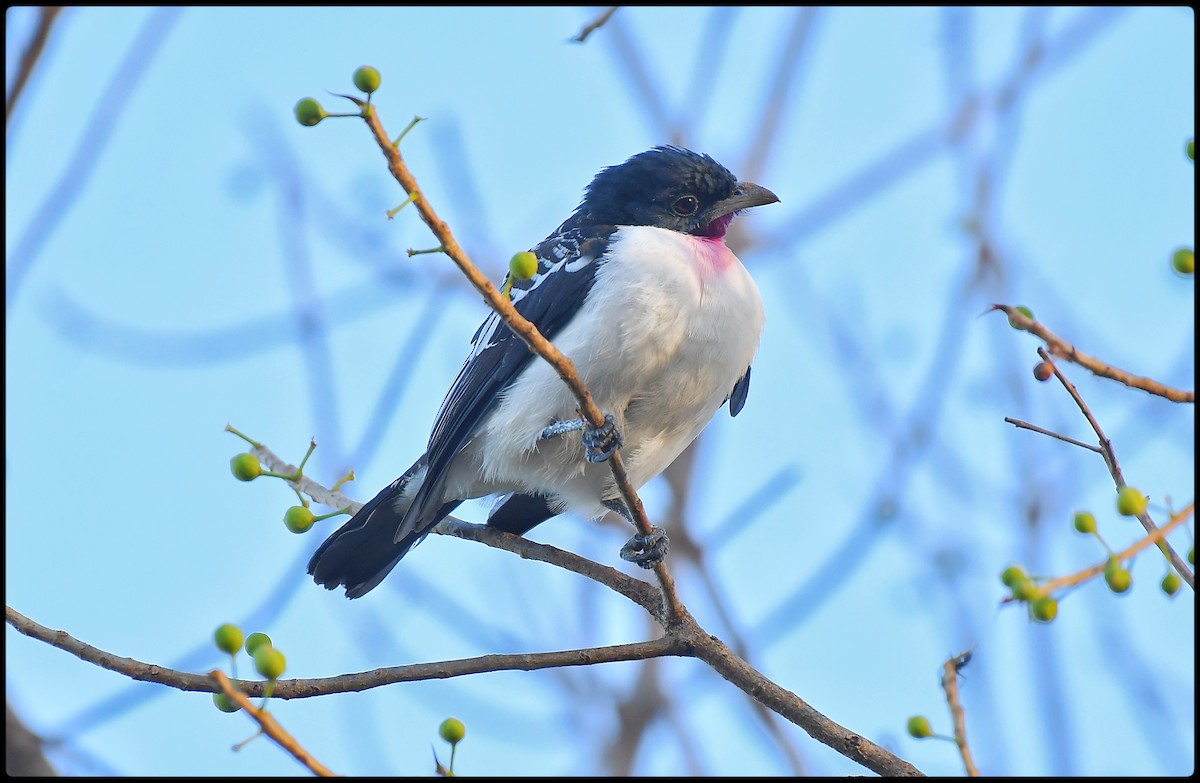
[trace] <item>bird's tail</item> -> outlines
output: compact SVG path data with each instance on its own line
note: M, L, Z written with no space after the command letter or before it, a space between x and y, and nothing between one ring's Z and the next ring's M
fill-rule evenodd
M318 548L309 561L308 572L317 583L329 589L345 586L347 598L359 598L378 585L412 547L424 539L433 526L453 510L461 501L453 501L440 507L431 520L405 520L424 477L428 459L423 455L404 474L382 490ZM401 528L408 528L408 532L396 537Z

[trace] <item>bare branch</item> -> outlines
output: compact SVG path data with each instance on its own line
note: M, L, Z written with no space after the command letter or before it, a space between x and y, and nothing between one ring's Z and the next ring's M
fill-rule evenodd
M1005 417L1004 421L1013 425L1021 429L1025 429L1039 433L1103 455L1104 453L1102 449L1096 446L1082 442L1060 434L1011 417Z
M966 738L965 715L958 696L957 674L970 658L970 653L966 652L948 659L943 666L942 686L946 694L947 702L951 713L954 726L954 740L960 751L967 774L972 777L980 777L980 772L973 761Z
M1175 402L1186 403L1194 403L1194 391L1177 390L1152 379L1135 375L1107 364L1102 361L1081 352L1041 324L1008 305L996 304L990 309L1004 311L1013 327L1033 334L1044 341L1052 354L1077 364L1097 375Z
M595 18L581 29L579 33L571 39L573 42L583 43L592 32L603 26L620 6L610 6L602 12Z

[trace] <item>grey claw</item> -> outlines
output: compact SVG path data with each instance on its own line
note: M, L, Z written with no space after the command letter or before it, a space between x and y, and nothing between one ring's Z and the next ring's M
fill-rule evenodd
M604 424L600 427L585 426L583 430L582 441L585 448L585 457L589 463L598 463L607 461L623 443L623 439L617 427L613 415L605 413Z
M621 547L620 554L622 559L635 563L645 569L653 569L665 559L669 546L669 538L663 529L658 526L652 526L652 532L648 535L637 534L632 537Z

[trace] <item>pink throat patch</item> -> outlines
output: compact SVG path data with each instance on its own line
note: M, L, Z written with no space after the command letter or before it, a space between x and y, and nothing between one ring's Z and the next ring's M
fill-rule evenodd
M692 241L695 266L702 279L721 275L738 261L732 252L726 245L722 235L717 237L703 236L695 236Z

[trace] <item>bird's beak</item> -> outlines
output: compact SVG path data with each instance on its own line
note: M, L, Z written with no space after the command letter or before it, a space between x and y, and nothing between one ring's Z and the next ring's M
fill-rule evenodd
M771 191L766 188L751 182L738 182L733 195L715 204L711 211L712 219L746 209L778 202L779 198Z

